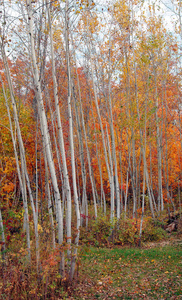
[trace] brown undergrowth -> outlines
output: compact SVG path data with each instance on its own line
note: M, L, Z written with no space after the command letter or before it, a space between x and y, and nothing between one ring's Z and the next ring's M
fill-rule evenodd
M155 280L159 282L158 278L165 281L168 287L169 280L168 276L162 276L162 270L167 274L172 274L172 278L177 282L181 283L181 274L179 269L175 273L175 264L182 266L178 255L181 251L182 239L181 220L177 231L172 233L168 233L164 230L167 223L167 218L162 218L154 221L149 217L144 217L142 236L142 243L140 249L138 245L140 224L139 219L131 219L122 217L120 222L111 223L108 217L99 216L98 220L91 219L88 228L81 228L81 234L79 252L74 280L70 285L65 278L61 278L59 273L60 249L58 246L53 251L49 226L42 226L40 232L40 246L38 272L37 269L35 251L35 243L32 236L31 249L31 266L28 260L28 254L26 248L26 237L22 230L11 230L11 234L6 246L5 261L1 256L0 267L0 299L4 300L35 299L138 299L139 295L145 299L152 299L150 290L157 291L158 287L155 287ZM145 275L151 278L150 282L146 283L141 274L147 269L151 271ZM171 297L175 296L175 299L180 299L176 293L180 293L178 288L172 287ZM166 268L161 267L156 250L164 252L165 256L159 256ZM155 252L151 252L151 257L146 256L145 251L152 251L154 248ZM152 272L157 272L158 276L153 281L152 276ZM135 281L135 272L139 272L141 276ZM132 285L134 279L136 290L134 291ZM173 257L173 259L165 261L167 257ZM162 296L162 286L158 295ZM144 252L146 260L141 258ZM66 246L61 249L66 252ZM149 289L146 295L145 288ZM145 284L141 285L143 279ZM173 248L175 255L172 254ZM159 299L168 299L164 297Z

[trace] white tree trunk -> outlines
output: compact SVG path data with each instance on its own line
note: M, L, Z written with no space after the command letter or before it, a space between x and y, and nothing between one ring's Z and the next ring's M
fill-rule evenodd
M32 2L31 0L27 0L27 6L28 22L29 34L31 46L31 56L33 69L33 73L35 84L35 88L38 105L39 112L42 132L43 140L44 140L47 159L48 164L51 176L51 178L54 190L54 194L56 201L57 206L58 222L58 240L59 244L62 244L63 240L63 219L62 212L61 201L56 174L55 167L52 155L52 150L51 148L49 132L47 122L44 105L43 100L39 75L38 68L35 51L34 35L33 30L33 19ZM60 267L62 275L64 272L64 267L63 262Z

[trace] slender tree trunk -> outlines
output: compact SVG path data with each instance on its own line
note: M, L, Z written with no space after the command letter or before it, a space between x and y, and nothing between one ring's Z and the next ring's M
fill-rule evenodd
M33 28L33 20L32 1L30 0L26 1L27 5L28 23L30 41L31 45L31 56L33 69L33 73L35 84L35 90L37 99L41 125L43 139L45 143L45 147L47 159L50 171L53 186L54 190L54 195L56 200L58 217L58 240L59 244L62 244L63 240L63 220L61 202L60 194L58 186L55 168L53 160L49 133L46 116L41 89L40 77L39 76L38 67L36 58L35 49L34 37ZM64 263L62 260L60 267L61 274L64 276Z
M162 152L161 137L159 125L158 108L158 99L157 82L157 73L155 65L154 67L154 71L155 89L155 96L156 114L156 119L157 141L157 150L158 168L158 210L161 211L159 210L163 211L164 207L163 203L163 199L162 182Z
M105 139L104 130L101 118L98 102L96 90L94 82L94 73L92 60L91 59L91 64L92 78L94 93L94 98L96 106L97 113L101 130L102 140L102 141L104 148L104 152L106 164L109 180L111 195L111 205L112 209L111 218L115 217L114 216L114 210L113 212L114 206L114 179L111 174L111 172L108 161L106 146Z
M6 248L5 243L5 238L4 229L2 216L1 209L0 210L0 226L1 240L1 247L2 259L5 260L5 252Z
M143 186L142 201L142 212L140 225L139 240L139 248L141 245L142 229L143 224L144 212L145 196L145 171L143 174Z
M86 177L86 171L84 159L84 153L83 140L81 126L79 118L78 107L77 103L76 102L76 96L73 89L73 96L75 109L76 115L76 121L78 134L79 144L79 151L81 164L82 182L82 188L83 186L82 195L82 200L81 217L81 225L82 227L84 217L82 216L85 215L86 217L86 204L87 200L86 187L87 178ZM80 93L80 85L79 88L79 95L81 98ZM77 77L77 81L79 81L79 80ZM78 73L77 76L78 77ZM78 84L79 86L79 83Z
M102 140L103 145L107 171L108 173L110 187L111 199L111 205L112 209L111 216L111 221L113 221L114 215L114 179L111 175L111 171L109 165L107 154L105 138L104 130L101 117L100 111L98 103L98 99L97 95L96 88L94 80L94 75L93 60L91 54L91 50L90 43L88 40L88 48L90 57L91 73L93 86L94 96L95 103L98 117L101 130ZM88 17L87 19L87 31L88 37L89 39L88 24Z
M86 146L87 158L89 171L89 175L91 183L92 188L92 192L94 204L95 218L97 218L97 208L96 193L94 185L94 181L93 179L91 161L90 154L88 145L88 141L86 129L84 117L83 111L82 100L81 95L80 82L77 70L77 65L75 52L74 54L76 66L77 82L78 86L79 98L79 105L81 117L81 122L83 130L84 137ZM88 223L88 211L86 214L86 219ZM86 178L86 172L85 167L83 170L85 174L85 180ZM86 200L86 212L88 208L88 204ZM77 105L76 102L75 104ZM86 180L85 183L86 185ZM86 188L85 191L86 193ZM86 198L86 195L85 196Z
M67 167L66 157L65 150L63 134L61 118L60 113L59 103L58 96L57 81L56 77L55 60L53 44L52 24L51 19L51 10L50 8L51 4L50 2L50 7L47 1L48 20L49 24L50 35L51 55L52 68L53 86L54 91L55 109L58 126L58 131L59 145L61 152L62 157L63 169L64 183L66 188L67 208L66 225L67 223L67 242L69 246L68 251L68 256L70 256L71 235L71 191L70 187L69 178ZM63 269L64 259L62 256L62 267Z
M106 133L108 148L109 158L110 166L111 174L111 178L114 179L113 169L113 165L111 152L110 145L109 136L107 126L106 124ZM114 217L114 201L112 201L111 204L111 221L113 221ZM114 189L112 189L111 192L113 193L112 197L114 198ZM112 184L113 188L114 186L114 181Z
M111 49L110 38L112 37L109 37L109 74L109 107L110 117L110 121L111 139L111 143L112 155L114 162L115 177L116 193L117 214L117 218L119 221L120 215L120 193L118 177L117 159L116 155L115 138L114 134L113 117L112 107L111 90Z
M36 168L35 166L36 171L35 169L36 175L35 183L36 185L36 194L35 192L36 196L35 194L36 203L36 207L37 221L38 219L38 212L39 208L38 193L38 151L37 147L38 149L37 145L38 141L37 142L38 128L38 119L35 121L37 122L36 127L36 137L35 146L36 162Z
M19 125L16 107L16 105L13 92L11 79L7 61L6 55L3 48L2 47L2 51L5 68L9 86L11 99L13 106L13 112L15 123L17 129L20 152L21 166L21 172L20 169L18 157L16 146L16 144L13 133L13 129L11 119L9 107L3 83L1 78L4 97L5 99L8 116L9 120L11 135L14 151L17 169L20 186L20 187L22 194L24 209L25 210L24 215L25 225L26 231L27 245L28 251L29 261L31 261L30 240L29 220L28 209L27 199L26 180L26 168L25 155L24 148ZM36 219L34 205L35 204L31 201L34 218L34 222ZM36 221L36 223L34 223L35 227L35 232L36 236L38 235ZM37 260L38 262L38 258L37 256Z
M49 218L51 227L52 235L52 242L53 248L54 250L56 246L55 243L55 231L54 226L53 211L52 207L53 205L51 200L51 196L49 182L49 172L48 168L47 159L45 151L45 146L43 143L43 152L45 167L45 176L46 192L48 202L48 206Z
M150 191L148 174L146 156L146 104L145 107L145 129L144 127L145 133L145 140L143 143L142 128L141 130L140 119L140 112L139 107L138 92L137 75L136 65L135 56L135 50L134 43L133 30L132 33L133 51L134 62L134 66L135 84L135 93L137 108L137 115L139 124L140 140L141 149L143 154L144 170L146 180L148 189L149 201L151 211L153 219L155 217L154 213L153 204ZM133 8L132 10L132 23L133 21Z
M67 69L68 85L68 99L67 97L68 103L68 113L69 121L70 141L71 157L72 173L72 177L74 196L74 201L77 220L77 232L75 240L75 244L74 253L72 259L71 267L70 269L69 280L72 281L74 274L76 263L77 253L77 249L79 241L80 227L80 211L78 197L77 187L76 180L75 159L74 150L73 129L72 104L71 106L71 92L72 88L71 75L70 56L69 43L69 0L66 0L65 7L65 34L66 54Z

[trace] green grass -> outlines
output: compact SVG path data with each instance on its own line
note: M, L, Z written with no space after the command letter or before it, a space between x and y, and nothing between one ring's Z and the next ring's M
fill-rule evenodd
M93 248L82 250L80 275L81 281L75 290L75 299L182 299L182 243L170 246L160 246L150 249L144 249L132 248L128 249L124 248L106 249Z

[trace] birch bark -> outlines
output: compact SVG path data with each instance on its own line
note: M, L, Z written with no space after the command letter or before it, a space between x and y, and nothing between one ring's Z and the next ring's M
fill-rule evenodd
M71 72L69 42L69 0L66 0L65 9L65 33L66 53L67 70L68 84L68 99L67 97L68 103L68 113L69 121L70 141L71 157L72 173L72 177L74 196L74 201L77 220L77 232L75 240L75 246L73 255L71 265L69 276L69 280L72 281L74 274L76 263L77 253L77 249L79 241L80 227L80 211L78 198L77 185L76 178L75 159L74 150L73 129L73 121L72 114L71 93L72 85L71 76Z
M52 152L50 141L49 131L48 127L43 100L41 89L40 77L39 76L38 66L36 58L35 47L33 27L33 18L32 1L30 0L26 1L27 5L28 25L29 33L31 48L31 57L33 70L33 74L35 83L35 90L37 99L41 125L43 139L45 143L45 147L47 159L51 176L53 186L54 190L54 195L56 200L58 217L58 240L59 244L62 244L63 240L63 220L61 202L60 194L58 186L57 180L54 163L53 161ZM61 274L64 275L64 264L63 259L60 266L60 268Z

